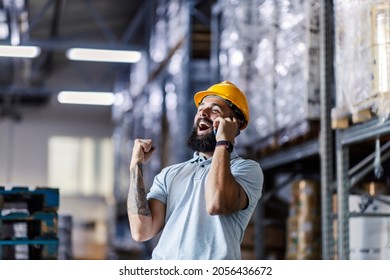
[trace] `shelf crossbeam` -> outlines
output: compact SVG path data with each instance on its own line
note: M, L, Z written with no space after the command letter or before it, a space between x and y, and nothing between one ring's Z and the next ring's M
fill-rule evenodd
M390 118L383 122L380 122L376 117L368 122L352 126L352 127L340 131L341 140L341 144L344 146L352 145L353 144L367 140L373 139L382 135L390 134Z
M319 154L319 143L318 139L315 139L290 148L285 150L280 151L263 158L259 161L260 165L264 171L290 163L312 156Z

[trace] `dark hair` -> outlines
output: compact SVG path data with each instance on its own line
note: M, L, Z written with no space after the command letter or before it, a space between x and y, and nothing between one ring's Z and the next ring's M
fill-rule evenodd
M235 114L235 117L239 120L240 124L240 126L244 125L246 122L244 115L240 109L234 104L230 101L225 99L223 100L228 104L231 109Z

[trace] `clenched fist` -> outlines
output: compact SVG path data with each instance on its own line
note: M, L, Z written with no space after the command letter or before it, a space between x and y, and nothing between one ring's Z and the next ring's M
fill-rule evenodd
M135 139L134 144L131 162L130 167L131 167L138 164L143 164L147 163L150 159L153 153L156 149L151 139Z

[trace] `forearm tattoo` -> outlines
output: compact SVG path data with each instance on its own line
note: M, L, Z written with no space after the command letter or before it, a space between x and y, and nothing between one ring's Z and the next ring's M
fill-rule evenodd
M151 216L151 212L146 198L146 194L143 177L143 169L141 164L137 164L136 166L130 169L130 183L128 196L128 200L127 204L129 213L133 214L137 214L145 216Z

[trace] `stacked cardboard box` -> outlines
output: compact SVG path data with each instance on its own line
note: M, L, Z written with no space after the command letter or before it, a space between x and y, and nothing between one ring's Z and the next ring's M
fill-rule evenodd
M321 221L319 188L319 184L313 180L299 180L292 183L292 194L290 204L290 210L287 227L287 259L321 259Z

